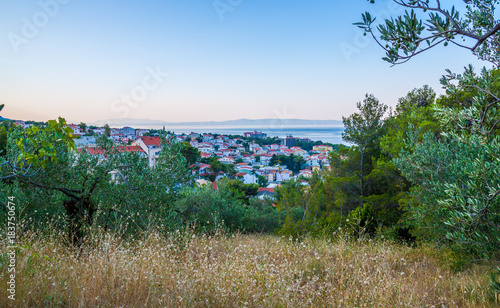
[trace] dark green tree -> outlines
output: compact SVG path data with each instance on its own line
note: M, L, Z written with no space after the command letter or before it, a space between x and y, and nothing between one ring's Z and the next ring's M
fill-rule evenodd
M346 154L348 158L349 166L356 180L352 183L357 186L358 206L363 209L364 197L371 194L370 190L375 184L365 179L369 175L373 168L373 159L380 157L380 138L385 132L384 123L383 119L388 107L380 102L372 95L367 94L363 102L358 102L357 105L359 112L343 118L345 130L342 134L343 140L353 144Z
M301 170L302 167L305 163L304 157L292 154L290 156L282 155L278 155L274 154L271 159L269 163L269 165L273 166L278 165L284 165L290 170L296 173Z
M256 184L244 184L242 181L238 180L231 180L233 181L229 181L227 186L229 190L231 190L233 194L233 198L238 200L248 205L249 203L249 199L252 197L257 195L259 186Z
M186 158L186 160L189 165L196 163L201 157L199 150L191 146L192 145L188 142L182 142L183 147L182 151L182 155Z
M105 124L103 128L104 128L105 132L105 135L109 137L111 136L111 129L109 125L107 124Z
M82 133L86 133L87 127L88 126L84 123L82 122L78 125L79 127L82 132Z
M393 114L386 119L385 123L386 129L386 133L381 139L381 147L384 154L390 159L397 157L403 149L410 150L406 148L404 140L408 132L414 129L418 129L422 134L426 132L432 132L439 134L440 130L440 126L434 115L434 110L436 98L436 94L433 89L426 85L422 87L414 89L408 93L405 97L400 98Z
M4 120L0 122L0 156L5 156L6 154L7 145L8 133L14 128L13 121L8 120Z
M268 183L268 181L265 177L261 175L257 175L258 183L260 187L267 187Z
M309 180L309 185L305 186L301 180L292 180L284 182L281 186L276 189L276 204L282 225L278 231L279 234L296 238L302 239L308 234L314 236L329 234L338 227L340 221L337 213L331 210L329 201L325 192L325 187L324 182L318 173L313 173L313 175Z
M228 188L226 181L218 181L218 191L209 186L182 189L180 193L180 197L174 204L174 208L177 214L173 222L172 227L178 229L182 226L188 226L193 228L200 233L213 233L220 229L237 230L241 230L243 226L242 222L245 215L245 207L240 201L233 198L233 192Z

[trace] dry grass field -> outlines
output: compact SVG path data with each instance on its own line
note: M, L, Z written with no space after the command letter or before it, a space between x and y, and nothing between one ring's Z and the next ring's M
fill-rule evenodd
M6 243L2 243L3 268L1 272L0 307L30 307L493 307L497 306L486 276L493 266L475 266L457 274L446 268L431 249L406 247L381 241L352 241L341 238L335 241L309 239L301 242L275 236L257 235L230 235L199 236L175 233L165 237L154 234L146 235L143 240L124 241L110 234L95 236L79 254L67 247L59 237L41 240L34 236L25 236L17 253L16 301L8 300L6 291L7 275L5 268Z

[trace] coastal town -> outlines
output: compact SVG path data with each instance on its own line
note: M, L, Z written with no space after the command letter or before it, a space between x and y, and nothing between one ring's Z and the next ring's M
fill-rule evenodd
M97 1L39 0L1 2L0 100L0 307L63 307L222 307L311 307L445 307L500 308L500 0L446 0L276 1L224 0L198 1Z
M168 132L169 139L189 144L197 159L191 162L190 167L197 183L201 185L208 184L216 188L217 181L223 178L238 179L245 184L259 184L259 197L274 195L274 189L284 181L292 179L299 179L303 185L309 185L306 179L312 176L314 171L321 171L330 168L328 154L335 149L331 144L319 144L308 138L294 137L290 135L284 138L268 138L267 134L260 131L245 132L242 136L233 136L204 133L176 134L172 132ZM89 126L82 124L68 124L76 137L75 141L79 150L84 150L93 155L103 155L104 151L96 146L98 136L105 134L114 142L116 149L120 152L135 152L146 159L151 167L155 166L156 161L162 148L162 143L157 130L143 129L135 129L131 127L115 128ZM26 126L30 125L18 120L15 125Z

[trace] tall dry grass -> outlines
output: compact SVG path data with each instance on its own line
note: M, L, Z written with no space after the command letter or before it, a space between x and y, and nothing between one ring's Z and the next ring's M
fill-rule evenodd
M472 267L460 273L453 273L441 265L430 249L414 248L383 242L338 240L334 242L323 240L307 240L302 243L274 236L244 235L231 235L199 236L176 233L167 236L148 234L143 240L125 241L110 234L96 236L78 253L64 244L58 237L45 239L29 236L24 238L17 256L16 306L23 307L410 307L496 307L486 276L491 267ZM6 288L7 272L1 271L0 306L5 307L13 304L7 297ZM2 254L7 252L3 242Z

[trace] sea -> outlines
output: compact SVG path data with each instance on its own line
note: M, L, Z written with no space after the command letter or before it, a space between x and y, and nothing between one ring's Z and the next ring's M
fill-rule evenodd
M308 138L314 141L320 141L335 144L347 144L342 139L343 126L318 125L314 126L309 125L305 126L299 125L277 125L255 126L233 126L227 125L215 126L211 125L203 126L167 126L164 128L168 131L172 131L178 134L180 133L184 133L188 134L192 132L201 133L221 134L230 135L242 135L246 132L258 131L266 134L270 137L278 137L283 138L290 136L304 138ZM164 127L155 126L156 127L142 127L145 128L149 128L160 129Z

